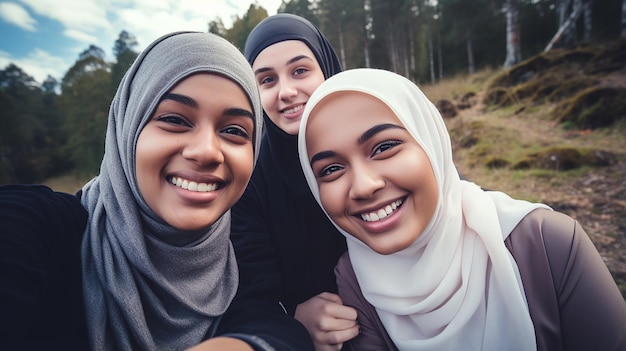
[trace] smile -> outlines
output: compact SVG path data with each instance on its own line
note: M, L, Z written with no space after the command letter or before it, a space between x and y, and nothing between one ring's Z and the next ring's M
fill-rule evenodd
M281 110L281 113L288 114L296 113L304 108L304 105L300 105L292 108Z
M367 222L373 222L381 220L385 218L394 212L402 205L404 199L400 199L395 201L388 205L376 211L361 214L361 219Z
M169 180L172 184L178 187L189 191L200 192L209 192L217 190L218 184L216 183L200 183L192 181L187 180L179 177L173 177Z

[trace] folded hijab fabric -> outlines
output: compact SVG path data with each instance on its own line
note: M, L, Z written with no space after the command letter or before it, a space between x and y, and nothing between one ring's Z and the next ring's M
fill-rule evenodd
M436 178L440 195L435 213L429 224L414 243L402 251L389 255L380 255L346 232L337 227L347 239L351 262L364 296L375 308L389 335L400 350L536 350L535 335L517 265L504 245L504 240L524 216L534 209L548 206L513 199L500 192L483 191L475 184L460 180L453 161L450 138L440 113L415 84L403 77L391 72L373 69L354 69L339 74L329 79L314 92L305 108L299 134L299 157L309 186L321 207L319 189L309 163L305 140L307 121L312 110L322 99L338 91L352 91L364 93L380 100L390 108L427 154Z
M249 65L239 51L225 40L212 34L195 32L178 32L166 35L151 43L138 57L122 79L110 109L104 156L99 174L82 188L81 202L90 214L82 245L83 286L90 340L93 349L120 350L138 349L153 350L184 349L203 341L215 320L224 313L235 294L238 282L238 273L233 248L229 241L230 225L230 211L204 230L190 232L178 230L164 222L148 207L138 188L135 164L135 152L138 137L164 94L189 75L201 72L219 74L239 84L249 98L255 114L255 160L259 149L262 111L253 74Z

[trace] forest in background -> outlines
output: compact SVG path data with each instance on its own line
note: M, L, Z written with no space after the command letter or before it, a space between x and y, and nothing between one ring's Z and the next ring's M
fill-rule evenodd
M342 60L344 68L371 67L386 69L399 73L422 85L434 85L448 77L470 74L484 68L514 69L516 64L550 49L572 47L594 43L610 43L626 36L626 0L401 0L292 0L283 3L279 11L301 15L315 23L330 40ZM77 60L60 81L50 76L41 84L13 63L0 71L0 184L13 182L34 183L57 175L71 173L84 177L97 174L104 149L104 138L109 106L121 78L137 55L135 36L123 30L113 45L114 61L106 61L103 49L92 45L80 54ZM253 3L242 17L236 17L231 28L225 28L220 18L207 22L207 31L219 34L241 49L248 34L254 26L268 15L267 10Z

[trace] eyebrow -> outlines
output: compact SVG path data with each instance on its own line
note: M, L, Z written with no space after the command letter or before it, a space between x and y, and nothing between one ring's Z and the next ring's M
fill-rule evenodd
M388 124L383 124L377 125L367 130L360 136L358 140L358 144L361 145L363 144L377 134L385 130L390 129L401 129L405 130L405 128L401 126L395 124L387 123Z
M168 100L172 100L178 102L195 109L199 109L199 104L195 100L188 96L174 93L165 93L160 101ZM251 111L241 108L228 108L223 111L223 116L245 116L250 118L254 120L254 115Z
M314 61L312 58L306 55L299 55L292 58L286 62L285 66L287 66L296 62L300 60L305 59L312 61ZM256 75L264 72L271 71L272 69L268 67L262 67L255 70L254 73Z
M243 116L251 118L254 122L254 114L251 112L245 109L239 108L228 108L224 110L223 115L228 116Z
M362 145L377 134L385 130L390 129L400 129L405 130L405 128L401 126L394 124L387 123L389 124L382 124L376 125L369 129L364 132L358 139L358 144ZM312 165L318 161L336 156L336 153L333 151L322 151L312 156L310 163Z
M172 100L197 109L199 106L197 102L191 98L187 96L173 93L165 93L160 100L160 102L166 100Z

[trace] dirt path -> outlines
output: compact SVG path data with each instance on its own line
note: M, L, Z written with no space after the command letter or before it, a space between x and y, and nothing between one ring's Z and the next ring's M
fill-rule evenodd
M626 163L624 159L609 166L589 169L577 176L553 177L539 177L531 172L526 174L507 170L490 170L483 167L472 166L472 162L467 156L458 154L455 158L460 171L466 178L486 187L503 191L515 197L542 202L578 220L595 244L626 299ZM518 138L528 142L547 146L556 145L569 145L623 153L626 149L626 137L616 133L581 131L565 131L559 128L551 121L546 121L540 114L546 111L529 112L511 111L509 113L497 112L497 116L485 112L484 106L477 104L470 109L460 111L459 116L447 121L450 129L476 121L488 122L490 127L509 131L514 130Z

